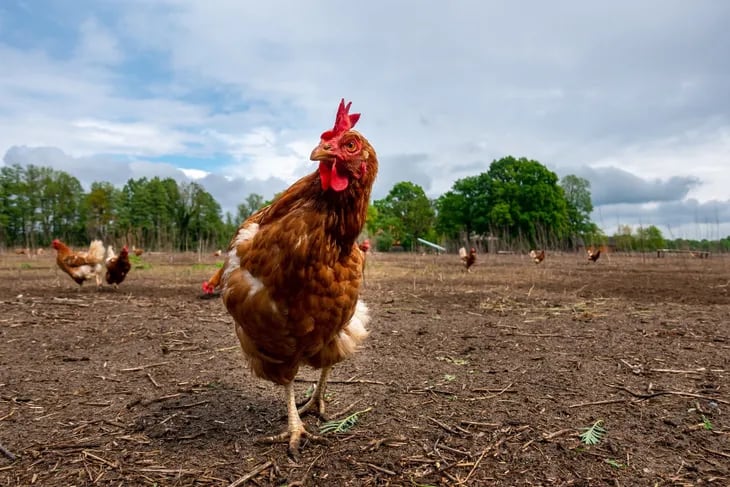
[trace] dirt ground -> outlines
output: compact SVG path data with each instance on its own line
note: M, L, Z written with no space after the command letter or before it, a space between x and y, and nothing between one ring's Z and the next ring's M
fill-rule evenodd
M219 299L199 299L200 282L215 270L215 257L146 254L117 291L86 285L79 291L68 277L56 270L52 256L33 258L4 254L0 256L0 442L8 454L0 454L0 486L142 485L159 486L291 485L330 486L405 485L562 485L599 486L730 485L730 256L713 255L710 259L612 255L590 265L583 255L550 255L539 267L520 255L480 255L472 273L463 272L455 255L374 255L369 258L363 295L372 311L371 335L354 358L335 367L328 391L328 411L335 420L364 410L350 430L326 436L327 443L306 443L297 461L288 458L285 445L254 444L256 437L279 432L286 425L283 389L248 375L229 317ZM579 433L600 419L606 432L596 445L582 444ZM300 371L299 394L302 398L318 373L309 369ZM305 419L311 430L318 430L318 419Z

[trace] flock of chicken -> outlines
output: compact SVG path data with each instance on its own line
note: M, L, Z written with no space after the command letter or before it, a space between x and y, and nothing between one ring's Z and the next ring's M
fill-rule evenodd
M459 256L467 272L471 272L471 268L476 262L476 250L473 246L468 254L465 247L461 247L459 250ZM535 264L540 264L545 260L546 254L544 248L538 252L537 250L531 250L529 255ZM601 249L593 249L592 247L587 249L587 253L588 261L595 263L599 258L601 254Z
M296 457L303 437L314 441L318 437L306 428L300 416L308 412L324 417L327 379L332 367L355 352L368 333L369 311L359 295L369 242L356 242L364 226L373 183L379 170L376 152L365 137L353 129L361 114L349 114L350 105L341 100L333 128L322 133L309 159L318 163L318 169L297 181L270 204L252 215L241 224L226 249L218 252L225 259L222 267L203 284L203 292L211 294L219 292L225 306L235 323L235 331L251 371L257 376L283 386L288 414L287 427L281 434L265 437L259 441L288 443L290 454ZM53 242L59 267L80 284L93 277L101 287L101 273L106 267L106 282L118 286L131 269L126 245L117 257L110 246L105 255L102 241L93 241L87 252L73 252L57 239ZM298 371L303 364L321 370L319 381L306 403L298 409L293 384ZM472 248L468 254L463 248L460 255L468 271L476 261L476 249ZM538 264L546 257L543 251L532 256Z
M82 251L74 252L64 243L57 239L52 242L52 246L56 251L56 262L58 267L67 274L81 287L86 280L95 279L98 288L102 288L102 274L106 268L105 278L106 282L115 288L124 281L131 267L128 247L124 245L118 256L111 245L105 250L101 240L95 240L91 242L88 251Z

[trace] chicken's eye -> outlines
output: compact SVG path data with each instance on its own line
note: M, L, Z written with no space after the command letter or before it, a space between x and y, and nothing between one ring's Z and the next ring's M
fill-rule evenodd
M357 150L357 143L353 140L349 140L344 144L344 148L349 152L353 152Z

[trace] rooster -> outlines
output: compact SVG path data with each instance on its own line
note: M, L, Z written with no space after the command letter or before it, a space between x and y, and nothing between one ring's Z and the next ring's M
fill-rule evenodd
M126 245L121 249L119 256L115 255L113 247L110 245L107 250L105 265L107 270L105 277L107 283L114 286L115 289L123 282L131 268L131 265L128 254L129 251Z
M84 252L74 252L60 240L56 239L51 243L57 253L56 260L58 267L66 273L80 286L87 280L94 278L96 281L97 288L101 288L102 284L101 275L103 268L104 256L105 252L103 244L100 240L93 240L90 244L88 251Z
M466 249L463 247L459 249L459 254L462 261L465 266L467 272L471 272L471 268L476 261L476 250L473 246L468 254L467 253Z
M591 248L590 247L587 251L587 257L589 261L591 261L595 263L599 258L601 254L601 250L599 249L595 250L595 251Z
M353 354L367 335L368 308L359 298L364 256L356 242L365 222L372 186L378 170L376 153L365 137L353 129L361 114L349 114L350 105L341 100L337 113L334 128L324 132L310 159L319 163L318 170L298 180L268 206L261 209L242 223L228 246L223 268L202 285L204 292L212 292L220 285L224 304L235 321L235 331L250 368L255 375L284 386L288 415L287 429L282 434L259 439L264 442L288 442L289 453L296 458L302 437L318 439L305 428L300 415L309 412L324 417L326 384L329 372L334 365ZM320 378L309 400L298 410L292 381L303 364L321 370Z
M540 264L545 258L545 253L544 249L539 252L539 253L535 250L531 250L529 255L533 260L536 264Z

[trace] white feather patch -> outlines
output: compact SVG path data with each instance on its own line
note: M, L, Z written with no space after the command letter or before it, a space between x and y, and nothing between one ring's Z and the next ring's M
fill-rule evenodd
M352 317L339 334L339 339L340 351L344 356L348 356L355 352L359 344L367 337L369 333L366 327L370 321L369 309L363 300L358 300L355 311Z
M240 267L240 259L237 253L237 249L239 245L253 238L259 229L259 225L256 223L251 223L239 229L233 242L232 248L227 255L226 266L222 278L224 285L227 285L227 281L231 273Z
M243 278L246 283L251 287L248 293L249 298L257 293L264 287L262 281L253 276L248 270L243 270Z

